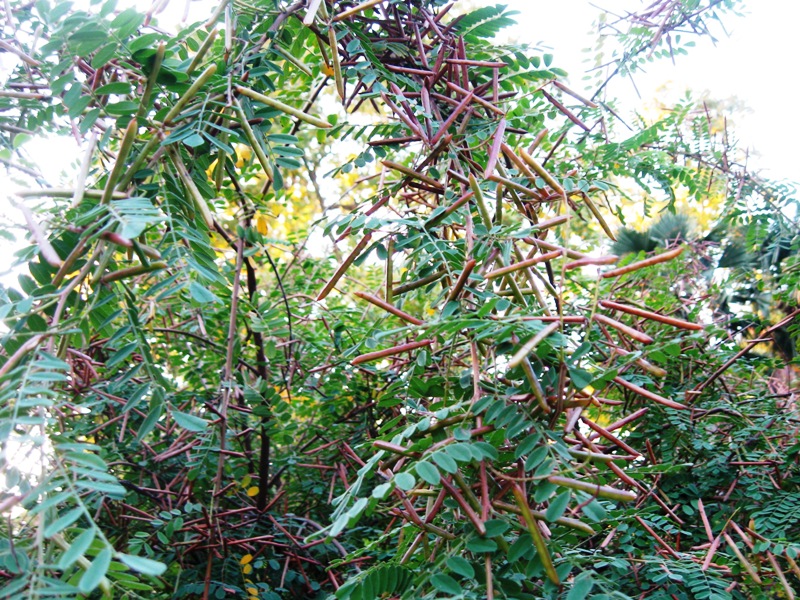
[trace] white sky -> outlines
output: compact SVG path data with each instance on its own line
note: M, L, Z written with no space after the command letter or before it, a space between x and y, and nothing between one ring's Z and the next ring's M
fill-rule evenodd
M717 38L716 45L707 39L697 39L697 45L686 55L676 57L675 66L667 57L648 65L647 72L635 75L636 87L641 95L639 100L630 79L618 78L609 88L609 97L619 97L628 111L657 96L659 88L668 82L673 84L667 94L661 92L661 99L667 103L680 97L687 87L698 94L707 91L712 99L738 98L752 111L735 116L735 133L742 145L757 152L750 164L760 169L765 176L773 179L800 182L799 153L796 149L796 140L800 139L800 121L792 116L792 108L800 91L797 66L799 59L797 24L800 20L800 3L795 0L750 0L745 3L742 18L729 13L723 21L729 36L719 27L711 31ZM581 51L593 45L592 24L600 11L587 0L562 0L546 2L539 0L505 0L510 8L520 11L519 24L512 33L520 40L553 47L554 64L570 72L570 85L580 90L585 69L584 58L594 55ZM629 11L639 11L651 4L653 0L595 0L593 4L619 14Z

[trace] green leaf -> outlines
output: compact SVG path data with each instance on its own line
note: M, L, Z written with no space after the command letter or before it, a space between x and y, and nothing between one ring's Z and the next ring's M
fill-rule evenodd
M118 484L91 480L83 479L78 481L75 485L80 488L86 489L90 491L119 498L126 496L126 489L122 486Z
M295 147L291 146L276 146L272 148L273 152L279 156L296 157L301 157L304 155L304 151L300 148Z
M569 372L570 378L577 389L581 390L590 385L594 378L592 374L585 370L580 368L570 367Z
M194 148L202 146L205 142L203 136L197 133L193 133L187 137L182 140L183 143L188 146Z
M416 483L416 478L410 473L406 472L402 472L395 475L394 480L398 488L404 491L412 490Z
M92 103L93 99L91 96L86 95L82 96L71 105L68 111L68 116L73 119L77 119L90 104Z
M517 460L526 455L538 444L541 439L541 435L537 432L529 435L520 442L515 450L514 457Z
M534 493L534 498L535 502L540 503L545 501L549 499L555 492L559 487L555 484L551 483L548 481L540 481L535 488Z
M271 142L279 144L295 144L299 143L299 138L293 135L285 134L271 134L266 137Z
M84 511L82 507L78 507L69 511L45 527L44 532L44 537L49 538L65 529L83 515Z
M91 52L96 47L95 44L102 43L108 39L108 33L92 24L90 24L69 36L69 41L82 44L87 44L82 50Z
M146 436L154 429L158 421L162 417L164 406L164 402L154 397L151 402L150 411L137 432L137 440L141 441Z
M550 522L553 522L562 516L568 505L572 494L568 491L564 491L551 500L545 514L545 518Z
M17 594L25 589L28 585L29 581L27 577L15 577L10 579L9 583L0 588L0 597L5 598L12 598L16 599L21 598L27 598L29 594ZM12 572L10 568L9 570L10 574ZM16 556L21 556L21 553Z
M284 188L284 181L282 176L279 170L275 169L273 172L273 188L276 193L281 192Z
M515 542L511 546L507 555L508 562L512 564L533 552L533 543L530 535L525 534L519 536Z
M93 126L99 116L100 116L101 110L100 108L93 108L87 111L80 122L78 129L80 133L84 134L88 132Z
M76 464L82 465L94 470L99 473L107 474L108 466L102 458L88 451L84 452L68 451L65 456L72 462Z
M378 499L382 500L388 497L392 490L393 486L391 482L386 482L375 487L372 492L372 497ZM397 483L395 479L395 484Z
M101 67L108 63L115 55L118 46L116 42L111 42L100 48L92 59L91 66L96 69Z
M111 549L107 547L102 550L92 562L81 578L78 587L82 593L87 594L97 588L105 576L111 563L112 555Z
M164 563L143 557L120 553L118 557L120 561L131 569L143 574L157 577L164 573L166 566Z
M347 512L350 519L349 524L351 526L355 524L362 515L364 511L369 504L369 500L366 498L359 498L354 504Z
M292 170L298 169L302 167L303 163L294 158L278 157L275 161L276 165Z
M209 132L202 132L203 137L207 140L214 146L219 149L223 152L229 155L233 155L235 152L232 146L228 144L222 142L218 137L214 135Z
M606 518L606 512L602 505L596 500L592 500L592 501L582 507L582 511L587 517L596 522L600 522Z
M553 458L548 457L538 466L534 472L533 476L538 479L544 478L552 473L556 466L556 462Z
M135 53L150 46L154 46L161 36L159 33L149 33L140 36L131 41L128 45L128 49L131 54Z
M350 517L346 512L337 518L332 525L329 534L331 537L335 537L345 529L350 519Z
M94 528L89 528L76 537L72 542L69 548L64 552L59 561L58 566L59 570L65 570L70 567L73 563L85 554L95 537L95 532Z
M475 449L480 453L481 453L483 458L487 458L493 461L498 459L498 453L495 447L490 444L486 442L479 441L472 444L471 447Z
M476 41L481 38L493 38L502 28L516 24L514 20L509 17L514 12L506 12L506 6L498 4L494 6L488 6L480 8L466 14L463 18L459 20L455 30L465 37Z
M222 300L214 294L207 288L195 281L191 282L189 287L192 298L196 301L202 304L209 303L222 303Z
M454 443L445 447L444 451L450 456L460 462L469 462L473 459L473 455L469 448L469 444L463 443Z
M139 11L134 8L129 8L117 14L110 24L110 27L117 30L117 35L121 38L125 38L134 33L144 21L145 16Z
M485 536L491 538L503 535L510 527L509 523L501 519L490 519L484 523L486 530Z
M451 316L456 312L457 312L460 307L459 302L455 301L451 301L446 303L445 307L442 310L442 318L444 319Z
M594 585L593 576L593 571L584 571L574 578L573 585L567 596L567 600L582 600L588 597Z
M127 400L127 401L122 410L123 413L127 412L137 407L140 402L150 389L150 385L146 382L135 388L131 393Z
M459 583L454 579L448 575L444 574L436 574L431 577L430 581L434 588L441 592L452 595L459 595L462 593L462 589Z
M453 434L455 439L461 442L471 441L471 432L469 428L465 427L459 427L454 430ZM474 458L474 454L469 444L453 444L450 446L458 446L467 449ZM474 413L478 414L479 410ZM457 458L455 454L453 458Z
M147 227L164 220L164 216L149 198L132 197L127 199L111 201L109 210L121 227L118 232L121 237L128 239L134 239L144 232Z
M470 563L465 559L459 556L451 556L445 561L448 568L453 572L466 578L470 579L474 577L475 573L474 569Z
M431 455L433 462L446 472L452 474L458 472L458 466L455 460L447 454L443 452L436 452Z
M420 461L416 466L416 470L419 476L428 483L434 485L438 484L440 480L440 474L436 467L430 463L425 461Z
M494 552L497 548L497 543L491 539L478 537L474 537L467 542L466 547L470 552L483 553Z
M110 114L116 116L132 116L139 110L139 103L131 101L120 101L122 102L109 103L106 107L106 111Z
M172 410L171 414L178 425L184 429L194 432L200 432L206 429L208 425L207 421L194 415L182 412L176 410Z
M126 82L116 82L104 85L97 88L94 93L99 96L102 95L111 95L109 94L124 95L129 94L132 90L131 84Z
M106 362L107 369L113 367L127 359L138 347L138 342L132 342L127 344L110 356Z
M547 456L549 452L548 446L541 446L531 452L526 460L524 465L525 471L530 471L537 467Z
M506 429L506 438L510 440L514 438L522 432L529 429L531 425L531 423L525 419L520 418L515 421L509 425Z

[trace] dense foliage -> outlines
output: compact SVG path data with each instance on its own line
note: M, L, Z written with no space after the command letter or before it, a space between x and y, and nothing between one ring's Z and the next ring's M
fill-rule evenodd
M734 9L732 0L663 1L608 27L618 32L603 42L596 93L591 99L570 89L547 52L492 42L514 16L499 4L461 13L443 1L222 1L209 19L166 34L152 14L116 9L113 0L80 11L69 3L9 2L5 16L17 33L1 47L19 58L0 95L1 158L22 186L15 200L26 219L28 246L17 253L18 285L2 289L0 445L5 489L0 497L8 539L0 542L1 596L326 598L791 598L800 587L797 383L799 246L795 191L749 173L718 108L689 98L654 121L622 122L604 92L608 79L683 48ZM77 180L65 189L50 184L24 161L28 138L69 134L84 144ZM647 215L663 210L645 232L623 224L630 205ZM691 214L711 222L693 229Z

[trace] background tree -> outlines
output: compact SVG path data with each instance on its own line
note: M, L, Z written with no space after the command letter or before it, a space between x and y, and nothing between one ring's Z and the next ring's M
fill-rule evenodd
M17 193L32 244L17 255L28 272L4 291L1 438L6 458L14 445L30 449L37 473L5 461L8 542L0 548L4 595L216 597L570 597L792 597L798 584L796 403L790 383L775 389L776 360L747 356L754 346L781 329L796 344L797 241L790 192L743 171L729 141L690 103L630 134L617 135L612 106L570 90L547 53L490 43L512 17L502 5L455 15L451 3L372 1L221 3L209 19L169 36L150 16L104 4L83 12L65 4L10 4L6 14L19 33L2 47L21 59L1 96L3 141L18 172L28 168L12 155L24 133L65 132L90 141L76 183L67 190L42 185ZM655 243L620 257L607 255L623 177L662 189L669 203L683 185L689 205L724 196L725 209L714 232L701 236L650 235ZM782 312L744 345L728 333L718 290L726 249L744 238L746 250L782 258L759 266ZM628 50L614 58L613 73L625 72L648 50L660 51L682 27L700 32L732 2L657 2L622 39ZM296 220L311 221L323 205L329 214L321 229L337 243L331 257L316 258ZM356 147L333 171L338 203L323 175L331 148Z

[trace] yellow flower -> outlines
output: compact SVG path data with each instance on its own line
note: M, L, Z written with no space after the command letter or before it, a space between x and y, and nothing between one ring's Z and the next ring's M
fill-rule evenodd
M256 228L259 234L266 235L268 229L267 220L265 216L261 214L258 214L256 222Z

